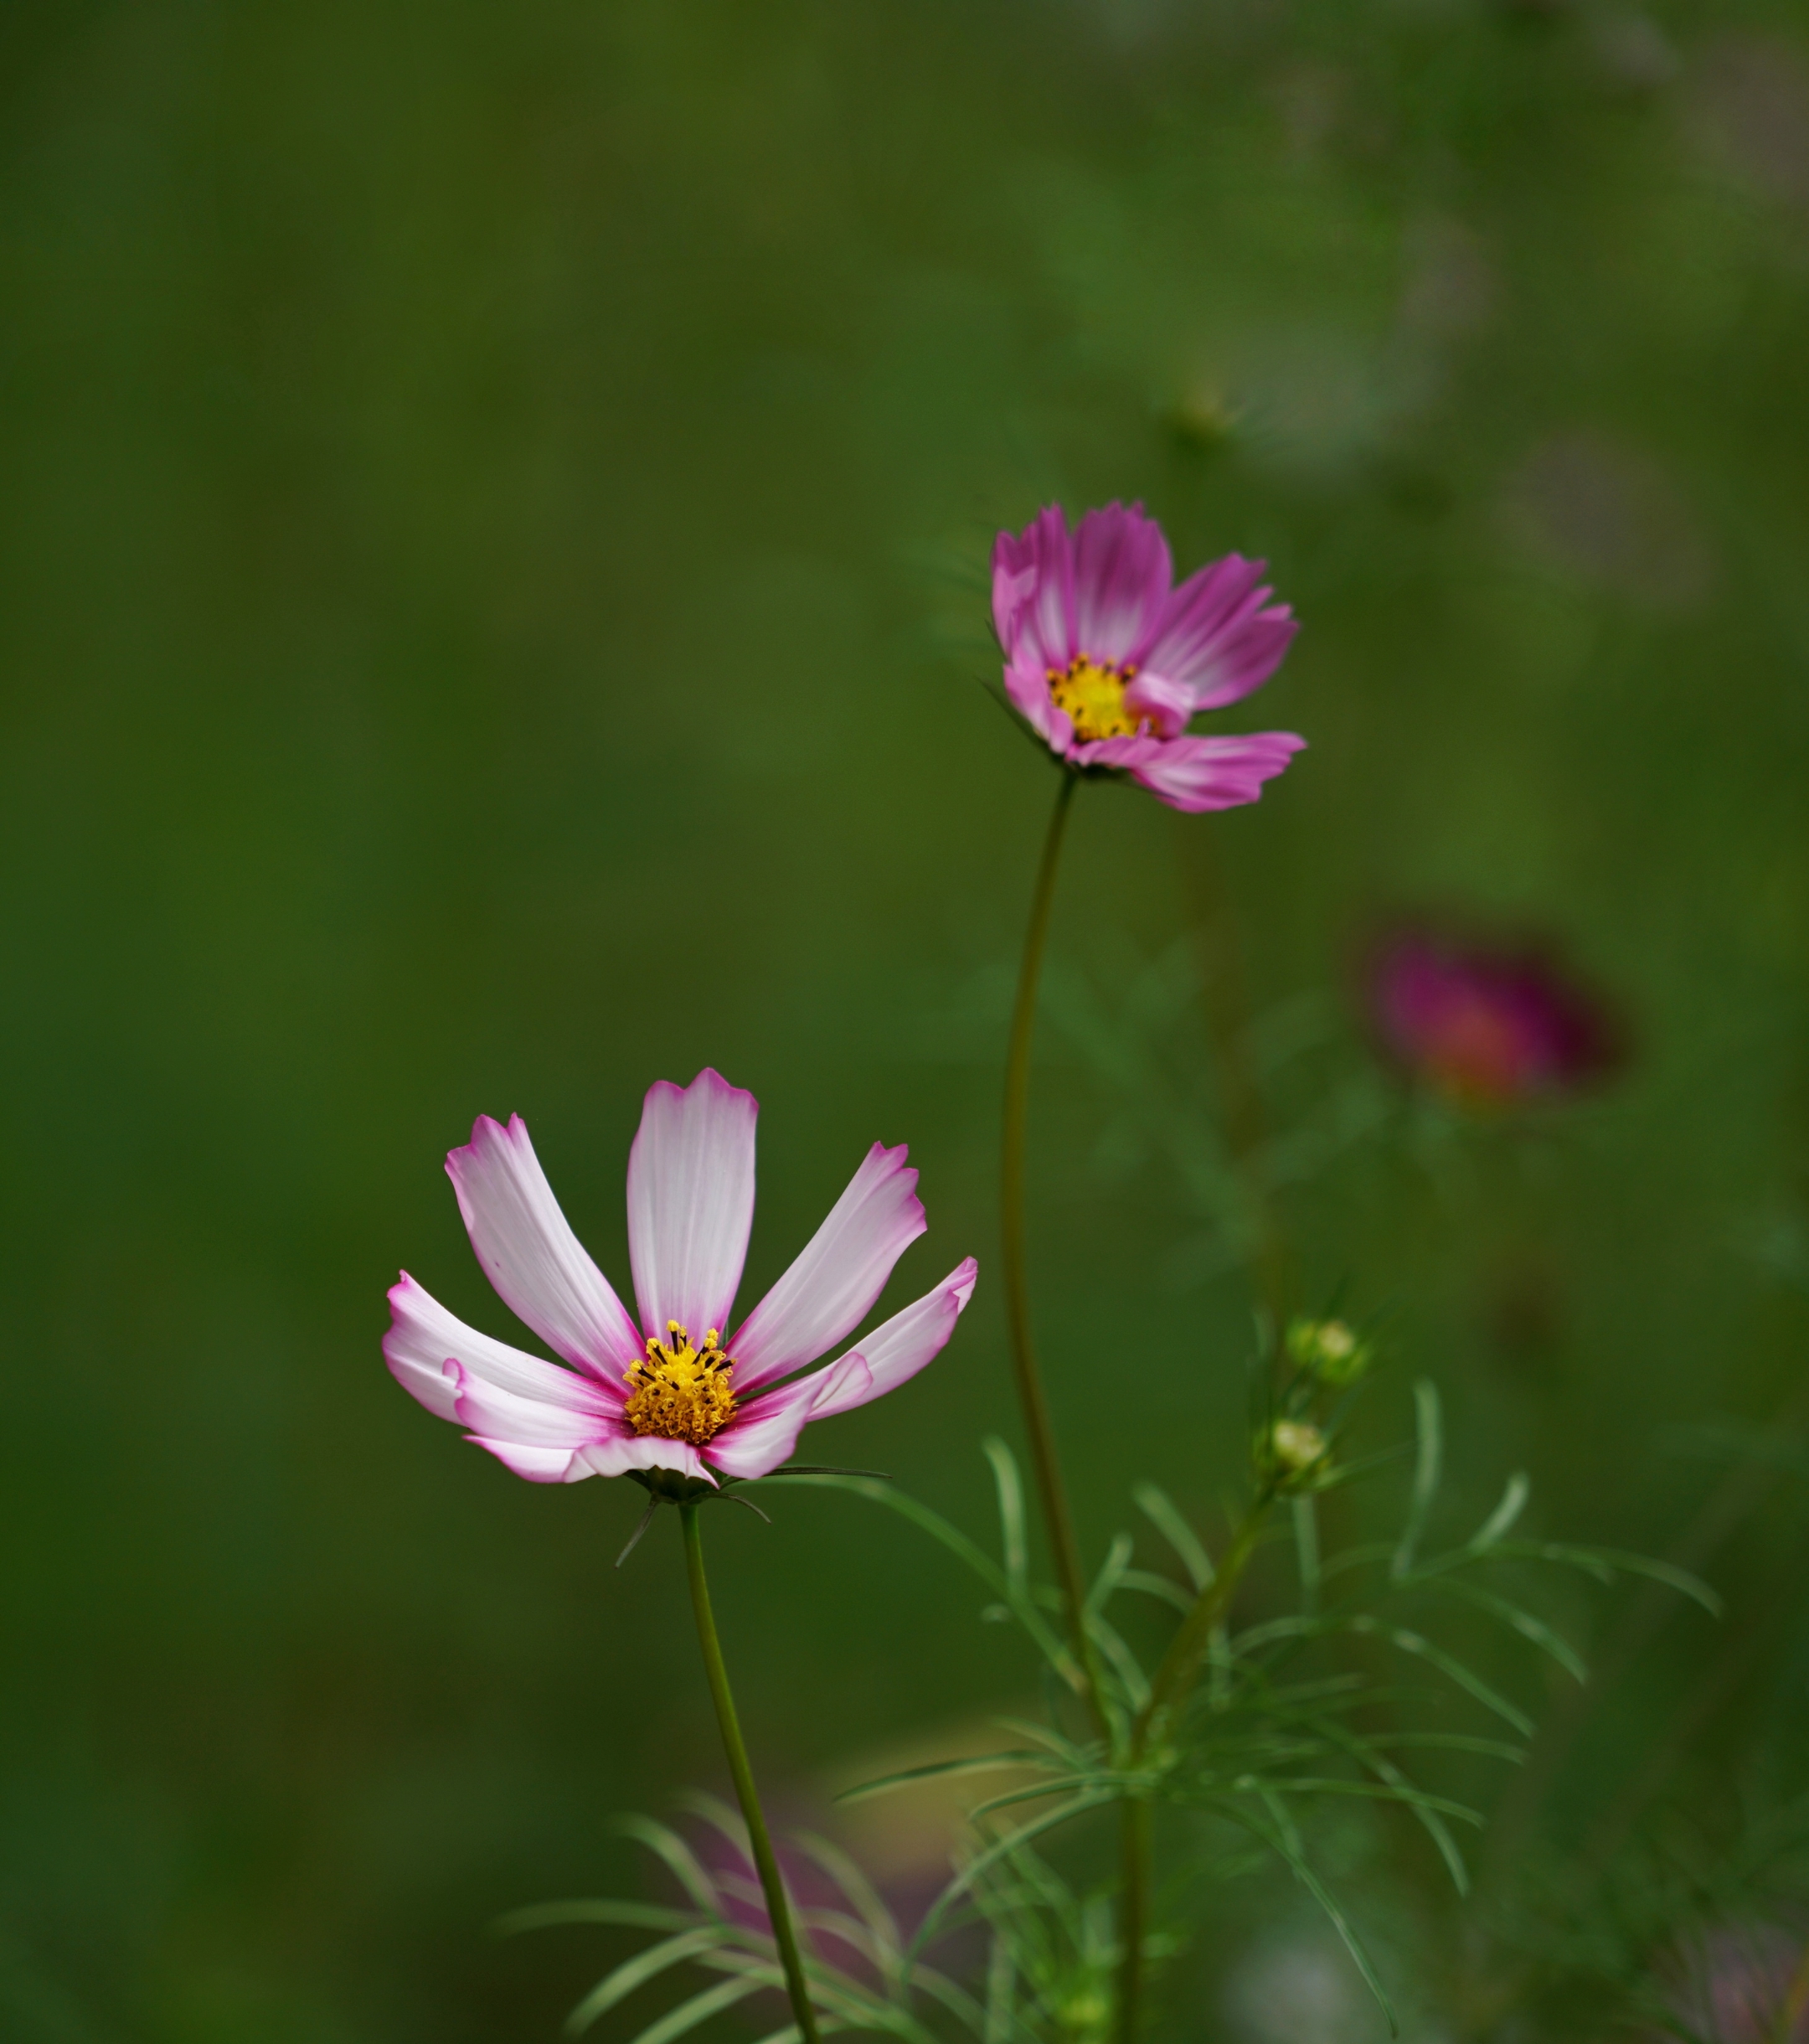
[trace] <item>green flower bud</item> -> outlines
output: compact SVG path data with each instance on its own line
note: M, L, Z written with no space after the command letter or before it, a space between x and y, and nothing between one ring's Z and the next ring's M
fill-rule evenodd
M1291 1359L1329 1387L1342 1387L1355 1382L1368 1371L1374 1357L1373 1345L1359 1338L1343 1319L1314 1320L1298 1317L1289 1325L1286 1345Z
M1319 1428L1301 1422L1283 1420L1275 1422L1270 1433L1270 1447L1275 1463L1290 1475L1301 1475L1325 1461L1328 1446Z

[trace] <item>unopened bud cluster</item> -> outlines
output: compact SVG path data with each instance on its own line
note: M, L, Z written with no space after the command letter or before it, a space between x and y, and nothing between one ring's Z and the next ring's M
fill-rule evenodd
M1279 1410L1265 1422L1254 1446L1258 1470L1274 1491L1286 1493L1317 1489L1335 1479L1332 1438L1318 1422L1324 1417L1318 1409L1325 1395L1353 1386L1368 1372L1374 1359L1374 1345L1341 1319L1300 1316L1290 1321L1282 1340L1283 1355L1294 1372L1282 1391Z

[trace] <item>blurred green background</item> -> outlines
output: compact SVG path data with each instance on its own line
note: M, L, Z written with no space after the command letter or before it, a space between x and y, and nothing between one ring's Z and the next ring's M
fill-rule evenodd
M761 1199L745 1300L786 1264L874 1138L910 1141L932 1223L887 1296L895 1305L974 1250L982 1288L946 1358L905 1394L812 1435L812 1453L879 1465L979 1530L991 1510L978 1435L1013 1429L992 1258L996 1105L1008 988L1052 777L987 699L986 551L1044 503L1139 497L1167 522L1183 570L1229 547L1262 555L1306 627L1281 677L1228 725L1299 730L1312 747L1254 809L1196 821L1116 787L1082 790L1060 901L1038 1084L1033 1230L1047 1367L1095 1552L1150 1474L1210 1525L1240 1467L1250 1290L1173 1093L1213 1097L1190 941L1208 885L1233 901L1271 1114L1298 1169L1283 1198L1300 1298L1387 1309L1393 1362L1365 1425L1394 1438L1418 1372L1442 1384L1466 1496L1528 1465L1541 1530L1663 1549L1718 1477L1678 1427L1770 1417L1802 1374L1809 694L1809 36L1791 4L1486 5L1480 0L1013 0L260 6L10 3L0 14L0 642L5 645L6 1304L0 2028L24 2039L406 2044L549 2035L607 1947L575 1933L498 1944L483 1927L508 1906L638 1879L608 1817L719 1773L669 1523L615 1575L637 1491L527 1487L414 1407L381 1368L384 1292L399 1266L501 1335L440 1165L477 1112L522 1112L578 1231L625 1283L621 1174L646 1085L713 1063L762 1100ZM798 1809L910 1732L1019 1701L1028 1660L933 1551L853 1499L798 1492L712 1526L726 1638L757 1758ZM1549 937L1621 1006L1634 1054L1608 1093L1528 1128L1458 1130L1404 1108L1367 1050L1350 960L1379 921L1425 908ZM1806 1702L1801 1618L1786 1596L1685 1788ZM1731 1637L1680 1615L1652 1644L1619 1743ZM1734 1601L1766 1598L1798 1523L1787 1501L1711 1569ZM1574 1799L1611 1797L1626 1761L1606 1746Z

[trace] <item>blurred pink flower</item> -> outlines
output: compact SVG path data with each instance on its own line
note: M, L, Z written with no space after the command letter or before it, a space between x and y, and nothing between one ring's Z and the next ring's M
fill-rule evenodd
M1672 1964L1668 2000L1685 2034L1703 2044L1809 2044L1809 1974L1803 1970L1809 1951L1800 1937L1774 1925L1748 1925L1720 1929L1706 1935Z
M472 1245L493 1287L518 1317L572 1367L567 1369L504 1345L461 1323L405 1272L389 1294L393 1321L383 1348L391 1373L429 1412L469 1428L468 1437L528 1480L554 1483L659 1468L708 1482L764 1476L790 1457L804 1423L858 1407L905 1382L944 1347L974 1287L977 1266L969 1257L933 1291L886 1322L823 1371L795 1376L852 1331L873 1306L901 1253L926 1227L906 1148L874 1145L811 1241L725 1345L721 1339L742 1274L755 1203L755 1098L706 1068L688 1089L660 1081L648 1092L627 1171L628 1246L641 1324L638 1327L570 1228L539 1165L524 1123L478 1118L470 1143L446 1159Z
M1059 506L1046 508L1020 537L1001 532L992 555L992 619L1005 658L1004 684L1011 702L1050 748L1073 766L1121 769L1171 807L1193 813L1255 802L1264 782L1281 772L1305 740L1275 731L1240 736L1187 735L1191 719L1249 695L1276 671L1297 628L1287 606L1269 604L1271 591L1258 585L1265 564L1228 555L1173 589L1172 554L1160 526L1140 508L1116 503L1086 513L1071 535Z
M1602 1074L1616 1060L1611 1023L1600 1006L1537 949L1482 947L1408 930L1384 940L1372 955L1368 992L1373 1013L1389 1050L1403 1066L1449 1097L1469 1106L1503 1107L1564 1093Z

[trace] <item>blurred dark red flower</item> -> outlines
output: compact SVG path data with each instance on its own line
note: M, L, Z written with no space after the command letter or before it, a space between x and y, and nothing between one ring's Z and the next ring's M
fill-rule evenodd
M1368 964L1367 994L1372 1017L1389 1055L1415 1076L1451 1100L1471 1107L1497 1108L1563 1096L1601 1076L1618 1061L1617 1035L1605 1008L1538 946L1508 947L1472 942L1413 928L1393 932L1374 947Z

